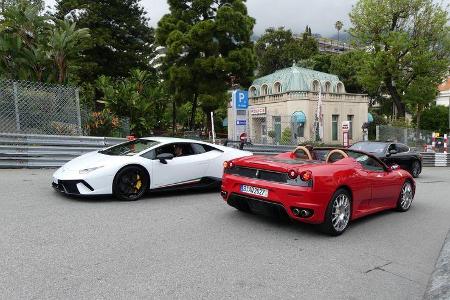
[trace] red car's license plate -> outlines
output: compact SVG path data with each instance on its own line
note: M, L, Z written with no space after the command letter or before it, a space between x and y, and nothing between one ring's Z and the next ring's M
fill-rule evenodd
M255 195L267 198L268 196L268 190L266 189L249 186L245 185L241 185L240 190L243 193Z

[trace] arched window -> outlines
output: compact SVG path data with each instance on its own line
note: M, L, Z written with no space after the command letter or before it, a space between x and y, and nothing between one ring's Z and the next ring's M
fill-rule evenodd
M331 84L328 80L325 84L325 93L330 93L331 91Z
M343 93L345 92L343 83L339 82L337 85L337 93Z
M249 91L250 97L257 97L257 90L255 86L251 86Z
M261 95L263 96L268 95L268 85L264 84L263 86L262 84L261 91Z
M320 86L320 82L318 80L314 80L312 83L312 91L315 92L319 92Z
M276 82L274 85L274 93L281 93L282 91L282 86L280 82Z

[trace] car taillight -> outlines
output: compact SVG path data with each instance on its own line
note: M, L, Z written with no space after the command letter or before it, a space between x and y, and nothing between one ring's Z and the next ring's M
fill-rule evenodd
M224 161L223 165L224 169L229 169L233 167L234 165L232 161Z
M294 179L298 177L298 173L294 170L292 169L288 171L288 176L290 179Z
M300 179L303 181L310 181L312 178L312 172L308 170L306 171L304 171L300 173Z

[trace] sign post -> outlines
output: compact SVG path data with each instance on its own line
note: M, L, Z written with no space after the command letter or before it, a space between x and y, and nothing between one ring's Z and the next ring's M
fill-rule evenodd
M343 137L343 147L349 147L349 140L348 135L350 126L350 122L348 121L343 121L341 126Z
M215 133L214 118L214 112L211 112L211 122L212 136L213 144L215 144L216 135Z
M238 140L241 134L248 132L248 115L247 111L248 111L249 102L248 91L237 90L233 92L232 99L232 112L233 116L232 117L235 121L232 127L234 128L229 128L231 135L231 140Z

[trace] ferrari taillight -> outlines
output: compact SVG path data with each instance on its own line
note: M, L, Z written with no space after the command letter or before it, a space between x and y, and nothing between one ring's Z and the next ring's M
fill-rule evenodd
M312 178L312 172L309 170L305 171L304 171L300 173L300 179L303 181L310 181Z
M294 179L297 178L298 174L295 170L292 169L288 171L288 176L290 179Z
M232 161L224 161L223 165L224 169L229 169L233 167L234 165Z

